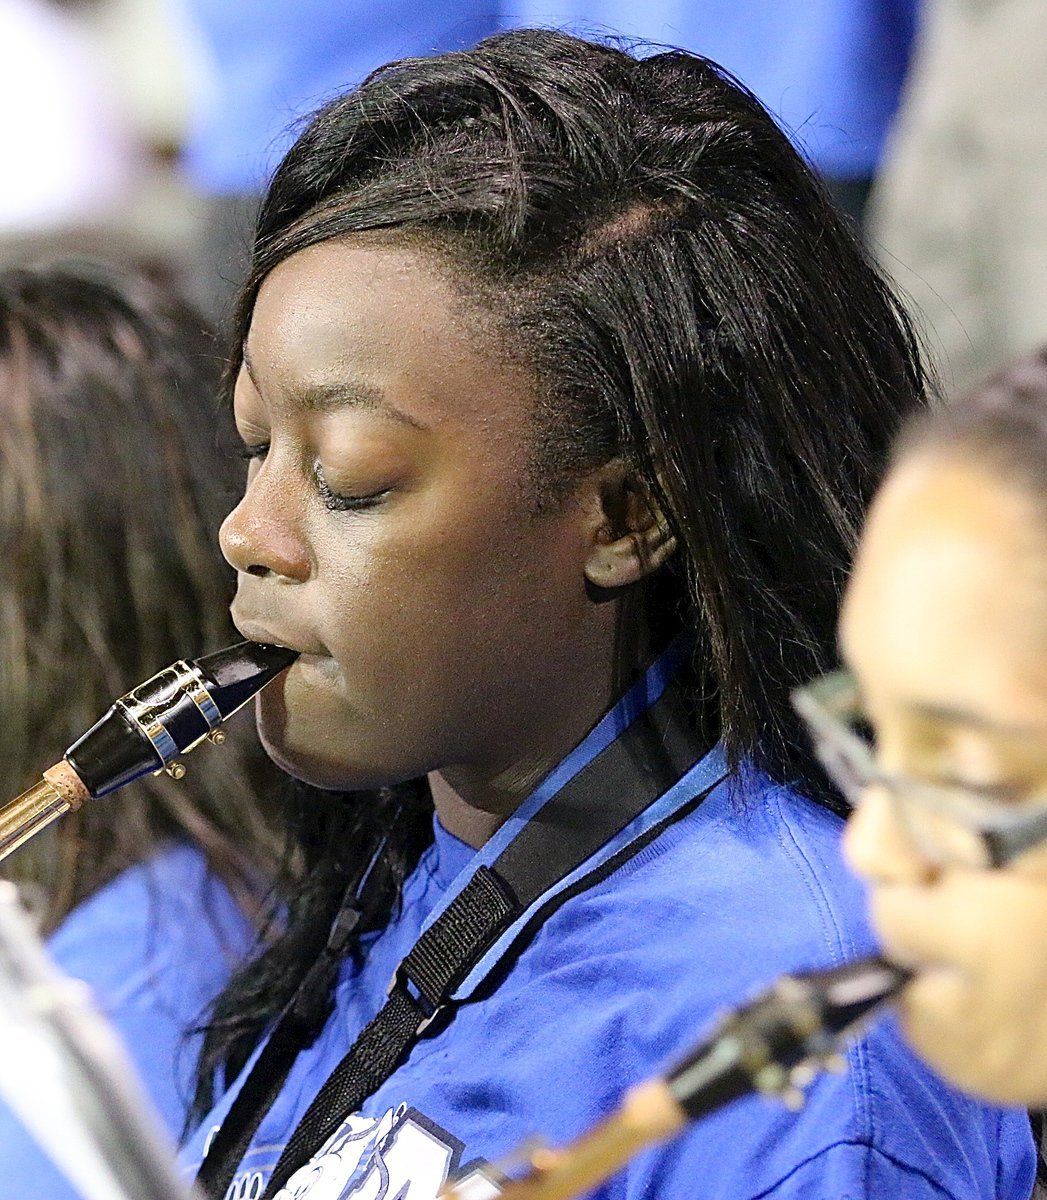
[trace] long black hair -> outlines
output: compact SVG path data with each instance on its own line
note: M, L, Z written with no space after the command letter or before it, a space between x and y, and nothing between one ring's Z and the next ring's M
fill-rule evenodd
M656 636L686 624L696 639L690 690L696 722L707 745L722 738L732 764L749 763L834 804L788 705L789 689L831 665L838 600L861 520L900 416L921 402L925 381L910 323L809 170L757 99L708 59L675 50L644 58L551 31L521 30L489 38L471 51L391 64L317 113L279 167L259 213L251 272L238 305L230 379L236 376L258 289L273 268L306 246L361 233L424 244L451 264L462 291L495 312L504 349L531 368L540 402L535 471L548 497L580 469L621 455L660 501L681 549L648 590L647 616ZM235 1068L307 971L341 898L354 845L373 845L363 834L400 815L371 878L369 921L386 921L400 881L429 837L425 790L415 787L366 798L307 795L294 819L306 854L306 882L291 901L286 932L237 978L219 1001L203 1057L198 1112L207 1107L215 1067Z

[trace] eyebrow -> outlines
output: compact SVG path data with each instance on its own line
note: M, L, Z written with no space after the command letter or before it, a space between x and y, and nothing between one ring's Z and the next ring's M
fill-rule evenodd
M344 409L361 408L375 411L398 422L419 430L426 430L427 426L416 418L391 404L380 387L360 381L343 380L335 382L307 384L295 390L295 401L310 412L329 413ZM243 365L253 386L260 392L246 344L241 349Z
M920 717L950 724L967 726L1003 736L1024 738L1042 736L1043 730L1035 726L990 720L982 714L956 706L913 699L902 701L910 712ZM841 646L841 659L846 669L857 679L857 674L846 653ZM864 700L859 683L858 696L864 711Z
M1026 737L1040 735L1043 731L1032 725L991 720L979 713L948 705L920 702L910 702L909 708L918 715L946 723L969 726L1006 736Z

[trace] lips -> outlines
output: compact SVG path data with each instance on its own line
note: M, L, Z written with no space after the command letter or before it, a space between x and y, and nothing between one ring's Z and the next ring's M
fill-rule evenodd
M316 645L286 635L282 632L262 622L237 612L235 608L230 610L233 623L240 633L249 640L261 643L281 646L297 651L302 657L322 658L327 657L325 651Z

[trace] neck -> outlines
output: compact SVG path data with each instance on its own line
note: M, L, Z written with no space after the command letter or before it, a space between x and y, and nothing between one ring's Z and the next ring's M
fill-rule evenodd
M528 779L521 776L512 783L507 779L497 778L485 781L469 777L468 773L452 770L434 772L429 775L430 788L436 812L443 827L456 837L475 848L482 846L498 829L548 772L543 769L535 771Z
M577 744L608 708L615 694L606 684L592 688L588 703L561 725L555 736L543 741L542 749L515 755L506 764L493 769L469 765L444 768L430 773L429 781L435 809L442 825L455 836L476 848L484 844L551 771Z
M572 705L561 704L556 720L531 739L529 746L504 756L497 766L460 765L431 772L428 778L437 816L446 830L476 849L483 845L553 769L572 750L648 665L649 646L645 637L624 638L620 620L614 653L607 656L605 669L587 672L584 684L578 688Z

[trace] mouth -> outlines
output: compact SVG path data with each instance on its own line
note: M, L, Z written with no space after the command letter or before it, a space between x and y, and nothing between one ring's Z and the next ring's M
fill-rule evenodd
M258 621L238 614L235 610L231 610L232 621L237 630L249 641L278 646L297 651L301 658L309 658L314 659L328 657L316 647L303 644L300 639L290 638Z
M237 609L235 604L230 610L233 623L242 635L250 641L285 647L298 653L298 657L284 675L284 687L291 680L297 686L319 687L325 692L343 687L342 673L338 664L319 641L296 634L292 636L282 628L254 618ZM277 693L270 690L269 700L274 701Z
M888 936L881 937L885 955L890 962L911 974L912 979L924 979L936 977L946 977L966 974L962 965L950 961L928 948L914 949Z

